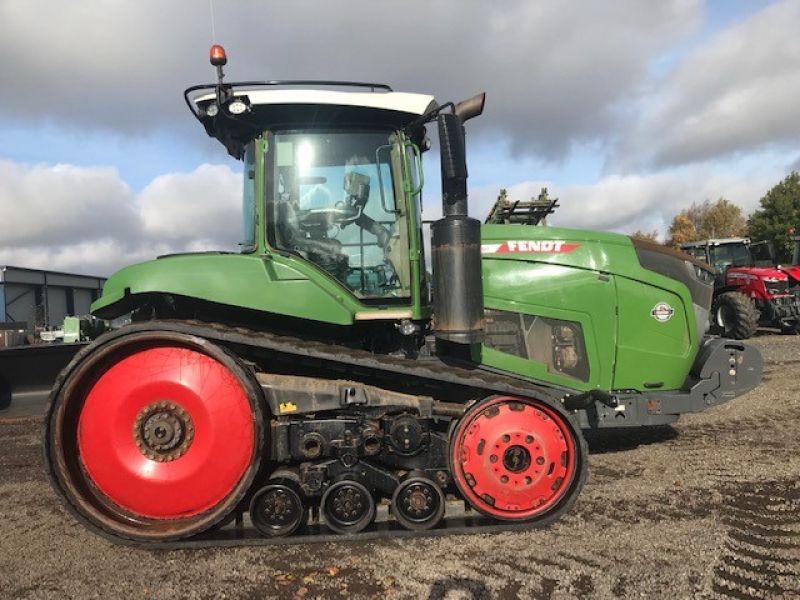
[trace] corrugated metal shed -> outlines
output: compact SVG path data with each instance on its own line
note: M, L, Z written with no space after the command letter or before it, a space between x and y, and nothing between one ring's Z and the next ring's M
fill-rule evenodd
M36 327L59 326L66 316L84 315L89 313L91 304L100 294L106 278L10 266L0 266L0 323L16 323L22 328L32 329Z

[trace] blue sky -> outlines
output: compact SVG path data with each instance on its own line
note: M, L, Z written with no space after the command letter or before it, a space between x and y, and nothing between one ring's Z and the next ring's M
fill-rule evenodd
M383 80L402 90L434 93L439 100L458 99L484 89L488 93L485 115L468 126L472 212L482 217L501 186L519 197L535 195L544 184L562 201L555 224L629 232L638 229L665 231L671 216L692 203L725 195L751 212L761 195L800 161L800 43L794 27L800 20L798 2L671 0L654 4L627 0L599 3L460 2L458 12L447 2L239 2L215 0L217 39L228 47L230 78L330 78ZM238 235L238 166L193 120L183 104L182 88L214 76L206 55L210 40L208 8L189 1L124 3L109 0L96 15L90 6L41 1L0 0L0 51L10 66L0 73L0 206L15 234L0 236L0 262L107 274L117 266L162 252L234 245ZM438 164L427 156L429 217L437 212ZM75 235L53 237L46 228L54 224ZM399 5L405 9L390 20L386 15ZM187 210L192 210L192 229L186 229Z

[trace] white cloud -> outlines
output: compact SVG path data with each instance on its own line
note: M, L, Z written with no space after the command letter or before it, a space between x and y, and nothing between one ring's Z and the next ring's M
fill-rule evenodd
M138 233L139 224L131 199L130 191L115 169L107 168L84 169L68 165L30 167L0 160L0 206L2 210L2 235L0 239L3 246L26 245L33 239L55 244L105 235L114 235L130 230Z
M704 44L690 52L663 81L650 90L642 102L646 107L642 116L634 120L619 152L620 163L629 168L685 164L766 147L783 147L795 151L800 140L800 38L796 30L800 19L800 1L784 0L724 29Z
M227 71L231 79L309 78L384 81L402 90L436 93L440 100L458 100L485 89L488 93L487 115L472 127L497 132L512 140L515 151L562 158L574 142L602 136L618 124L614 107L636 91L652 59L698 26L701 10L700 0L665 0L655 3L626 0L598 3L575 0L547 3L515 0L499 3L471 0L459 2L412 0L393 4L371 0L334 0L313 3L293 0L264 3L216 2L218 40L226 45L230 59ZM69 126L115 129L131 135L165 129L190 131L191 124L180 94L184 86L214 79L207 59L210 26L208 4L189 0L87 3L40 1L0 3L0 51L5 65L0 74L0 109L5 117L37 121L47 117Z
M650 175L608 175L591 184L561 185L546 181L525 181L506 188L511 199L527 199L538 195L542 187L547 187L551 197L558 197L560 206L549 220L551 225L595 230L607 230L630 233L638 229L664 233L676 213L694 203L725 197L741 207L746 214L758 207L758 199L784 175L778 172L766 171L734 175L718 172L706 166L674 169ZM500 186L486 186L472 192L470 212L479 218L484 217L495 200Z
M209 244L230 245L230 232L238 231L241 221L241 175L232 171L226 166L204 164L191 173L177 173L158 176L137 197L145 230L151 237L171 240L182 243L198 242Z
M213 249L235 250L240 234L240 177L226 166L202 165L190 173L175 173L158 177L138 195L131 192L114 169L84 168L67 165L46 166L28 166L0 160L0 214L4 215L0 240L0 264L105 275L126 264L152 259L164 253Z

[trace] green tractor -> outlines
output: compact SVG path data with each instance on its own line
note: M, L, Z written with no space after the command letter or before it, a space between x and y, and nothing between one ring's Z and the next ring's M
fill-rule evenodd
M365 536L420 531L543 526L572 508L587 474L587 451L582 430L661 425L741 395L759 384L763 361L755 349L731 340L703 338L713 291L713 271L686 255L615 234L520 225L483 225L468 216L464 123L483 112L484 95L459 103L437 104L431 96L395 92L381 84L319 81L224 82L225 51L215 45L210 55L219 81L186 89L186 103L207 132L244 164L242 252L207 252L171 255L123 269L110 277L91 311L101 319L131 321L84 346L56 379L46 419L45 456L53 487L83 524L115 540L154 545L220 540L232 519L242 522L244 512L261 539L329 539L331 533ZM436 122L440 147L443 217L432 225L432 281L428 281L421 214L422 154L430 145L426 125ZM187 227L191 227L191 202L187 202Z

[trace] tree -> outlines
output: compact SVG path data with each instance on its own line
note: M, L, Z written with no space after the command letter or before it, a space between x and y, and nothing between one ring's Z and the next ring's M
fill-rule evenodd
M721 197L715 203L708 200L700 204L694 203L687 209L682 210L679 214L674 217L669 229L670 237L670 244L677 247L688 242L713 238L739 237L745 234L747 224L740 208L728 200Z
M773 243L777 261L782 262L788 262L792 256L793 242L792 238L795 234L795 230L800 230L800 175L797 171L793 171L782 181L769 190L760 200L760 207L750 217L748 221L748 233L752 240L767 240Z
M695 224L688 214L686 209L674 217L669 229L669 245L677 248L686 243L698 240L699 238Z
M713 203L706 201L701 205L699 233L703 239L735 237L744 235L746 231L746 221L741 208L722 197Z
M658 243L660 243L658 239L658 231L654 230L650 232L646 232L639 230L637 230L630 235L631 238Z

